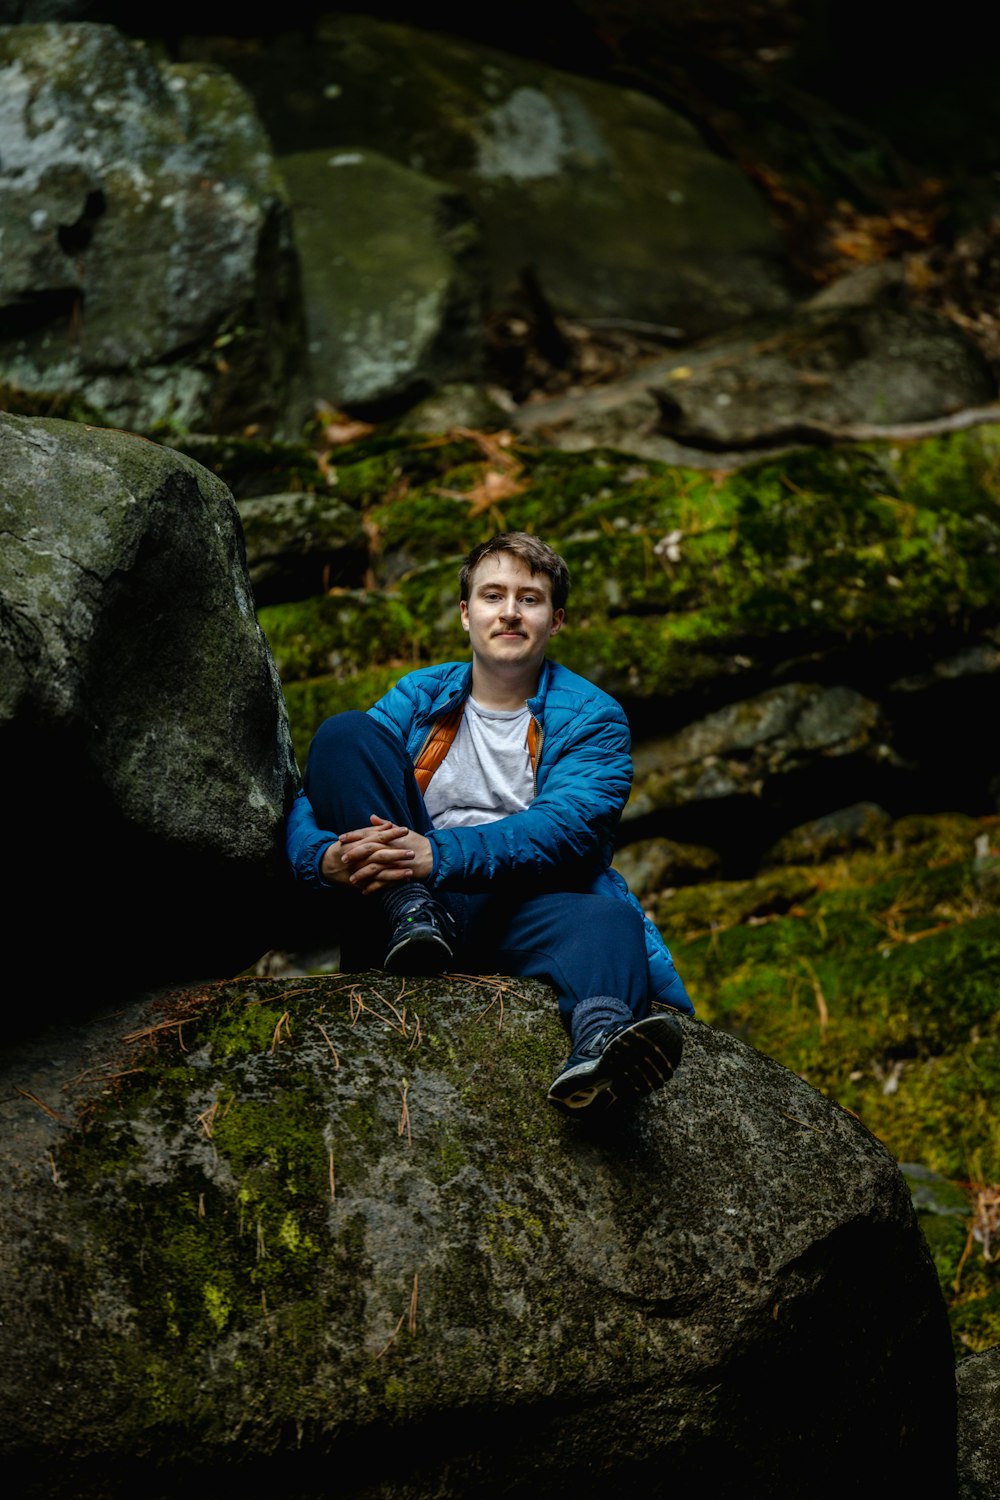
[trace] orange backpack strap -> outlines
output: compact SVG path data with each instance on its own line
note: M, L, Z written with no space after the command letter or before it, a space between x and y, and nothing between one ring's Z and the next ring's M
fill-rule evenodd
M537 761L540 739L539 726L533 715L529 719L527 735L527 744L533 775L537 769Z
M425 794L433 775L441 765L455 739L464 711L464 703L454 711L438 720L425 741L414 766L416 780L421 794Z

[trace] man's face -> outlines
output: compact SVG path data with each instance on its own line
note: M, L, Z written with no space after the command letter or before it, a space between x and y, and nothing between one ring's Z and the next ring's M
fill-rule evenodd
M469 633L474 657L486 667L527 671L540 668L549 640L560 630L564 616L564 609L553 610L550 581L545 575L533 574L522 560L509 553L501 553L483 559L475 568L470 582L469 599L460 605L463 628Z

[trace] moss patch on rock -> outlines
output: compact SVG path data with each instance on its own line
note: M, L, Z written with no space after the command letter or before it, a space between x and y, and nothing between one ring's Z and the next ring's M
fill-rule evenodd
M950 1308L957 1354L1000 1342L1000 1279L988 1258L992 1185L1000 1183L1000 1131L994 1106L1000 1084L1000 1018L995 979L1000 969L1000 820L925 816L901 820L887 830L876 850L808 867L776 868L752 880L680 888L657 904L656 913L703 1020L730 1031L781 1062L859 1117L900 1162L915 1162L961 1185L970 1205L968 1219L922 1215ZM969 1239L975 1213L978 1241Z
M794 654L838 653L880 642L908 651L940 631L958 632L996 620L1000 583L1000 505L997 482L1000 429L986 427L920 442L795 451L728 475L683 470L605 449L575 454L525 447L501 435L444 436L376 433L327 454L323 462L340 499L359 509L369 541L369 586L398 597L415 624L407 646L420 662L464 655L466 644L457 620L457 571L463 555L477 542L501 529L528 530L549 539L567 556L574 582L567 629L553 642L553 655L619 694L635 699L700 690ZM318 663L309 652L286 662L286 681L322 672L322 655L343 648L326 630ZM396 640L375 638L361 671L401 655ZM358 628L342 614L345 659Z

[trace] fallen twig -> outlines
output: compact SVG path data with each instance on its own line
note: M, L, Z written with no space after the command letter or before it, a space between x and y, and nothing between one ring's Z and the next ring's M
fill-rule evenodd
M803 957L801 963L810 977L814 993L818 1015L821 1044L825 1038L825 1034L829 1021L829 1013L827 1004L817 973L809 960Z
M339 1070L340 1065L339 1061L339 1057L335 1048L325 1029L321 1023L317 1023L319 1029L331 1051L335 1064L335 1069Z
M394 1342L407 1316L407 1312L405 1310L400 1316L398 1321L393 1331L388 1340L382 1348L374 1357L375 1360L380 1359L388 1350Z
M31 1091L23 1089L15 1085L16 1091L38 1107L47 1115L61 1125L69 1125L69 1121Z
M205 1111L196 1117L198 1121L202 1126L208 1139L213 1139L213 1134L214 1120L219 1108L219 1101L217 1100Z
M803 1120L787 1111L781 1111L783 1117L806 1128L813 1130L817 1133L823 1134L828 1133L817 1126Z
M412 1138L410 1126L410 1117L407 1098L409 1083L404 1077L402 1084L399 1086L402 1100L402 1108L397 1132L400 1137L405 1133L409 1144L412 1145Z

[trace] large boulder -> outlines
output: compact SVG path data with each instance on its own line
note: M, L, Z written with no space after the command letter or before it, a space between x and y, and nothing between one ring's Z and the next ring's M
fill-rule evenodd
M785 260L762 198L738 169L713 152L689 122L652 97L550 68L480 45L360 15L320 15L309 35L285 35L266 48L246 48L224 38L185 38L185 55L220 62L249 87L279 153L365 147L460 190L483 221L494 305L509 297L527 268L534 273L543 295L557 312L572 317L629 317L681 328L691 338L789 303Z
M29 1497L206 1491L223 1466L305 1497L329 1494L331 1472L343 1496L602 1495L628 1481L654 1497L704 1485L714 1496L807 1496L902 1491L955 1494L955 1375L943 1303L903 1178L884 1148L850 1115L780 1066L723 1033L687 1022L685 1056L673 1084L606 1131L580 1130L550 1109L543 1092L566 1047L550 992L526 980L396 982L368 975L239 982L186 992L103 1019L90 1030L6 1053L0 1199L0 1444Z
M281 692L267 643L256 620L235 504L223 483L191 460L133 435L54 420L33 421L0 414L0 512L5 539L0 561L0 778L6 801L5 846L18 883L4 898L9 933L41 928L41 941L57 933L75 965L93 951L112 956L135 985L151 975L233 971L269 947L263 915L282 883L281 826L296 778ZM33 958L21 937L8 955L15 965Z
M960 1362L958 1366L959 1500L991 1500L1000 1490L1000 1432L998 1428L998 1402L1000 1398L1000 1346L995 1346Z
M292 417L309 418L320 403L382 413L414 402L445 382L477 373L481 360L485 282L479 228L469 207L455 191L372 151L326 149L281 157L280 166L292 202L296 245L301 265L307 355L296 379L297 405Z
M106 25L79 24L0 26L0 377L27 392L81 392L116 425L148 431L160 422L230 431L252 423L273 425L282 411L298 335L296 270L287 204L266 136L247 95L232 78L213 68L159 63L152 52Z
M646 739L635 749L635 781L622 818L626 826L669 814L670 827L716 829L721 822L732 825L731 840L755 841L761 837L760 823L774 819L776 806L803 796L802 783L820 781L827 798L837 785L852 785L860 763L868 768L868 779L875 779L879 768L898 759L888 738L892 730L878 703L849 686L791 682L723 707L673 734Z

